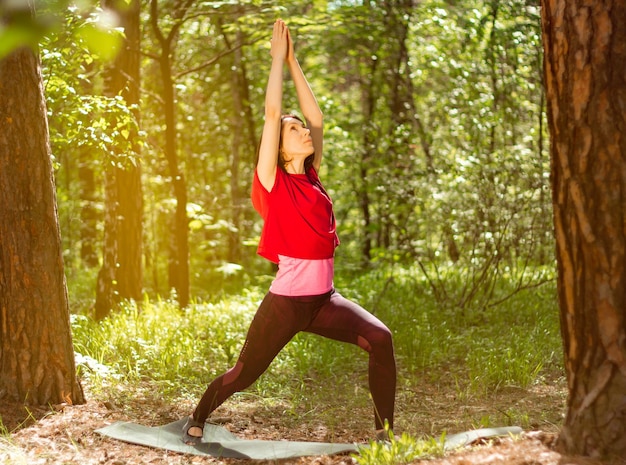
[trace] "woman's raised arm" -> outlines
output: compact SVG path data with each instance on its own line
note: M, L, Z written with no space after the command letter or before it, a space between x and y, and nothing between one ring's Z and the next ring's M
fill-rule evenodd
M259 148L257 167L257 174L261 183L268 191L272 190L275 180L277 166L281 124L283 85L283 67L288 53L288 28L282 20L277 20L274 24L271 45L271 52L272 60L265 98L265 120Z
M304 117L311 132L315 154L313 164L314 168L319 172L323 154L323 115L315 96L305 76L295 55L293 41L288 30L287 35L288 49L286 57L289 70L296 89L300 109Z

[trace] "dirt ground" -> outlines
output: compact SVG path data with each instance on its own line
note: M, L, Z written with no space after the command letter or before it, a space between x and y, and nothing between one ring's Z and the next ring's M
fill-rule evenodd
M124 400L124 405L116 405L116 401L96 400L86 392L90 399L85 405L47 408L26 407L0 400L0 414L4 431L0 431L0 464L124 465L147 464L310 464L325 465L356 464L350 455L306 457L297 460L257 461L193 456L128 444L100 436L95 430L117 421L130 421L152 426L171 422L187 414L193 405L182 402L177 405L165 404L152 395L142 399ZM404 426L408 434L427 435L434 431L446 431L450 434L471 429L481 417L504 418L513 406L519 412L528 412L524 435L518 438L500 438L448 453L444 458L414 462L432 465L506 464L511 465L600 465L596 460L564 456L555 451L554 446L563 412L564 390L562 385L542 385L528 390L506 389L480 399L462 398L452 389L443 389L439 386L425 385L424 390L400 391L398 397L399 414L396 423ZM261 400L227 402L218 412L224 426L239 437L259 439L367 443L371 434L366 422L355 419L369 416L369 412L344 412L346 420L341 428L333 427L332 432L319 421L305 422L294 420L281 422L281 405L266 406Z

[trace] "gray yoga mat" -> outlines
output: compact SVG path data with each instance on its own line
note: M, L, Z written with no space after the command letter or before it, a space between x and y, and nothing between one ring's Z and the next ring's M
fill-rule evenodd
M164 426L148 427L128 422L118 422L95 431L100 434L115 439L134 444L164 449L171 451L197 455L207 455L215 457L263 460L283 459L296 457L329 455L352 452L357 452L357 444L346 444L311 442L255 440L239 439L221 426L205 424L203 441L199 444L194 446L187 445L182 442L182 427L187 419L182 419ZM482 429L446 436L444 448L450 450L470 444L479 439L512 434L520 434L523 430L518 427L503 427Z
M523 432L522 428L515 426L509 427L502 427L488 428L473 430L448 436L445 438L444 447L445 450L451 450L471 444L481 439L484 439L501 436L518 435Z
M247 440L238 438L222 427L210 424L205 424L203 441L199 444L193 446L187 445L182 441L182 427L187 419L182 419L160 427L148 427L127 422L118 422L95 431L109 437L131 443L164 449L172 451L197 455L209 455L214 457L252 459L260 460L281 459L309 456L329 455L348 452L357 452L356 444L340 444L313 442Z

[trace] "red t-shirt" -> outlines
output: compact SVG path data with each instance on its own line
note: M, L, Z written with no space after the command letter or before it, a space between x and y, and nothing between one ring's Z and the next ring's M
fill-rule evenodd
M333 257L335 248L339 243L331 199L324 189L314 168L310 168L307 174L289 174L277 167L274 185L270 193L262 186L255 169L251 196L254 207L263 219L264 223L257 252L272 262L278 263L278 254L294 258L307 259L325 259Z

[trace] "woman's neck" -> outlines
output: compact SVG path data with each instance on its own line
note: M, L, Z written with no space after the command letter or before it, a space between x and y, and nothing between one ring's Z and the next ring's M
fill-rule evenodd
M295 159L297 160L292 160L288 163L287 163L285 167L286 171L290 174L305 174L305 167L304 160Z

